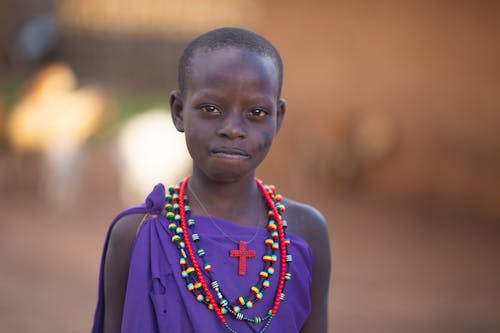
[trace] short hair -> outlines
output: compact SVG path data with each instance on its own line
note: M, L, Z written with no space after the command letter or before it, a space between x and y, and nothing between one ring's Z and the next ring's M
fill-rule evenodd
M204 52L222 49L228 47L232 47L247 50L256 53L260 55L267 56L273 60L278 70L278 97L281 97L281 92L283 77L283 65L281 57L276 48L265 38L252 31L233 27L225 27L209 31L197 37L188 44L184 50L179 61L178 70L178 84L181 94L184 94L188 77L190 75L192 66L192 60L195 54L200 51Z

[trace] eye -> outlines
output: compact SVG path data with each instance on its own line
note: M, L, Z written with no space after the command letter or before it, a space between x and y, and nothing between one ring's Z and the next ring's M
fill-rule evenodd
M254 108L249 111L250 116L256 118L264 117L270 113L265 110L266 109L258 108Z
M201 105L199 109L206 113L213 114L220 114L221 112L217 106L209 104L205 104L207 105Z

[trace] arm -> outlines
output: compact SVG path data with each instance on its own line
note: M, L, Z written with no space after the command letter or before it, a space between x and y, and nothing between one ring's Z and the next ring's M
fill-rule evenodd
M287 209L285 215L289 223L288 230L292 232L306 240L310 247L314 257L314 261L312 271L312 281L310 293L311 299L311 312L306 322L301 330L301 333L326 333L328 329L328 293L330 278L331 263L330 246L327 223L321 213L309 206L286 199L284 203Z
M331 267L331 259L330 248L327 224L324 218L319 213L315 213L316 217L309 220L312 230L311 235L312 239L308 241L311 247L314 257L314 262L312 275L311 298L311 302L312 306L310 315L300 333L326 333L328 329L328 295Z
M111 232L105 258L104 271L104 333L119 333L121 328L121 324L129 270L130 256L132 247L138 227L143 217L140 213L122 217L114 226Z

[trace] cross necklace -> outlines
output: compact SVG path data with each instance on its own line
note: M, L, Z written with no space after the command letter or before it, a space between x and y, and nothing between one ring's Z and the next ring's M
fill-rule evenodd
M234 258L238 258L238 275L242 276L246 275L246 260L250 258L255 258L256 254L255 250L247 249L247 244L249 244L255 239L257 235L259 230L258 223L254 234L249 241L236 241L223 230L216 222L208 212L208 211L197 195L191 187L191 183L188 183L188 187L193 196L203 211L212 223L226 238L239 245L238 249L230 250L229 256Z

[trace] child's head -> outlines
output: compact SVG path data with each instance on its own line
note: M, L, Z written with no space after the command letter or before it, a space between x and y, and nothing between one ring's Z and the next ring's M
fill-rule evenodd
M280 97L283 77L283 66L281 56L274 46L265 38L251 31L239 28L226 27L213 30L203 34L191 41L184 50L178 65L178 88L183 95L189 83L190 75L192 71L192 61L194 56L208 52L218 50L225 48L232 48L250 51L268 57L273 60L276 65L279 85L278 98Z
M179 131L184 132L188 149L193 159L193 175L198 172L214 180L223 181L232 181L248 176L253 176L256 168L264 159L281 124L285 111L285 102L280 98L282 79L282 65L280 56L274 47L265 39L252 32L235 28L222 28L207 33L199 37L189 44L180 60L179 69L179 91L172 91L170 102L174 124Z

